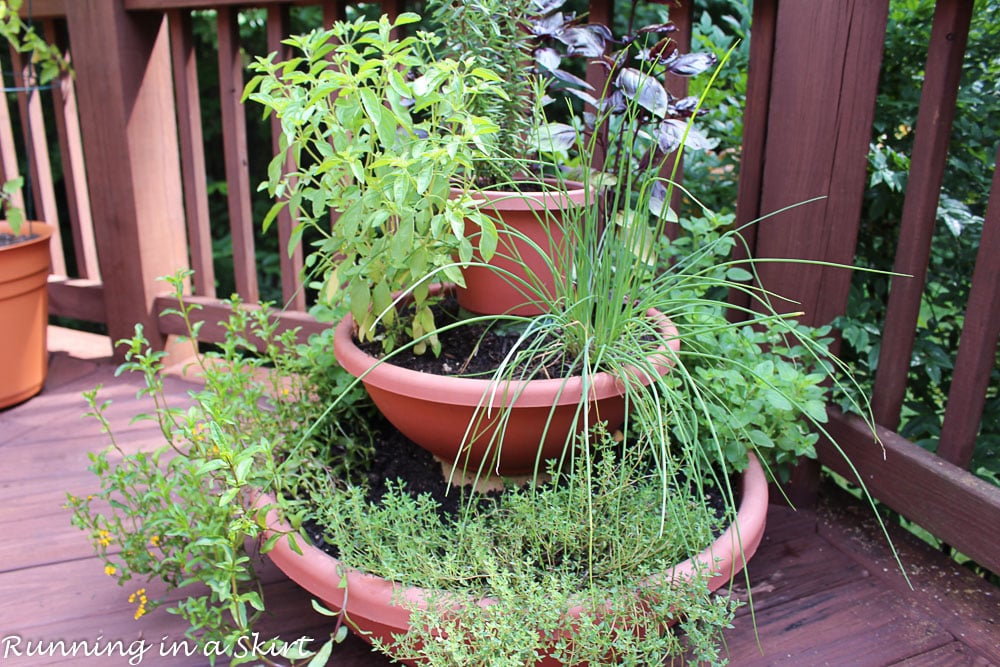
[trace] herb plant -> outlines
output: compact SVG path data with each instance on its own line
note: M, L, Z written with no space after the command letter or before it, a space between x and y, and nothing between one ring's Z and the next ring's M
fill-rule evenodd
M417 350L438 349L427 279L436 276L462 284L458 265L472 260L473 244L465 232L467 219L479 224L478 251L487 261L496 249L497 235L492 219L481 212L467 193L452 194L481 155L490 153L495 124L474 112L483 99L504 96L496 74L466 60L437 59L432 53L438 38L424 31L397 41L389 33L419 18L405 13L391 23L385 16L377 21L361 19L286 40L302 54L285 62L274 62L274 55L258 59L250 68L259 73L248 84L245 95L282 120L281 150L270 163L267 182L262 185L277 201L263 222L266 228L280 209L288 207L296 224L296 242L307 226L322 236L308 256L307 266L320 276L321 298L332 302L343 285L362 342L380 337L384 349L389 352L405 340L417 340ZM397 311L392 295L402 289L412 289L413 309L404 319ZM380 319L381 334L373 326ZM337 224L330 226L331 212Z

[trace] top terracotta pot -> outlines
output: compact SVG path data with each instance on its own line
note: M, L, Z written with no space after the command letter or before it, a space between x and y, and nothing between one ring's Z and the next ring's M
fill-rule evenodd
M496 254L486 266L471 266L462 270L466 286L456 292L460 305L471 312L490 315L506 314L535 315L543 312L538 299L550 299L555 293L555 281L552 266L559 272L563 263L560 259L566 251L563 225L568 209L584 205L588 195L582 183L570 181L561 183L547 178L544 183L554 189L543 192L521 191L492 191L476 192L475 197L483 201L482 208L495 219L499 237ZM479 226L467 219L467 235L478 245L476 238L480 232ZM475 262L483 262L477 250L474 255Z

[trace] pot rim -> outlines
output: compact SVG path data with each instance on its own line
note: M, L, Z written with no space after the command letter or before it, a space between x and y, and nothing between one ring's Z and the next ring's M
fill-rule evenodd
M333 605L333 601L298 580L307 573L332 591L347 587L343 597L347 604L347 615L372 618L361 610L379 609L386 613L383 622L408 625L411 604L426 610L430 592L424 588L408 586L362 571L346 568L340 560L326 553L311 543L299 544L301 555L292 550L287 539L278 539L268 555L287 575L312 594ZM698 554L664 570L663 575L676 579L692 577L694 573L710 568L709 591L715 591L728 581L732 581L755 553L763 538L768 505L768 484L766 475L756 455L751 450L748 465L741 475L742 498L735 519L708 547ZM269 507L265 523L287 532L292 528L278 515L275 495L255 490L251 499L253 508ZM577 616L583 609L578 606L567 610L568 615ZM480 598L475 604L489 605L491 598ZM274 534L269 527L265 535Z

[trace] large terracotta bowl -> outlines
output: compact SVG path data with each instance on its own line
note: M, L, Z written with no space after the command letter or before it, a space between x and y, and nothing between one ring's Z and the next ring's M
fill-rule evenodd
M421 588L409 587L368 574L347 569L341 562L313 545L300 543L301 554L294 551L285 539L279 539L268 555L277 567L331 610L345 612L348 627L370 644L375 638L391 643L394 636L408 632L410 612L407 606L417 605L426 608L429 593ZM733 579L756 552L764 533L768 503L768 486L766 476L758 460L751 453L749 466L741 478L742 495L736 519L711 545L697 556L665 570L661 576L676 578L690 577L696 570L703 571L707 567L711 573L708 583L709 590L715 591ZM268 515L268 525L285 532L290 530L273 508ZM265 494L256 499L258 505L274 505L274 497ZM540 662L539 666L560 664L550 658ZM580 609L569 609L568 614L580 614Z

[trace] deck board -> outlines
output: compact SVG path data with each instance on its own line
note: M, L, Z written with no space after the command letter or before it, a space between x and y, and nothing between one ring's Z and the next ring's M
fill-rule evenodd
M870 513L837 489L824 489L825 501L815 512L772 506L767 533L749 569L755 607L753 617L744 606L725 636L732 665L853 665L864 667L1000 666L1000 592L922 544L894 535L915 586L911 591L897 572ZM50 379L41 395L0 415L0 546L0 663L13 667L51 665L128 666L129 656L28 656L3 655L7 637L44 641L121 640L126 650L141 638L151 647L139 664L185 667L208 665L206 657L158 654L183 639L184 622L158 609L136 621L127 598L137 583L121 587L105 575L84 534L69 525L69 511L63 508L66 492L87 493L96 481L86 469L88 453L107 445L96 421L80 419L86 407L79 393L101 382L114 403L109 413L125 450L156 445L156 429L151 423L126 424L137 408L136 379L114 377L105 339L53 329ZM263 574L271 615L264 623L261 634L293 640L301 636L320 637L329 632L328 620L311 610L309 596L267 564ZM354 638L336 648L331 664L340 667L382 667L390 661L372 653L361 640ZM194 385L170 378L170 394L181 402ZM736 581L731 594L744 601L747 597L745 582Z

